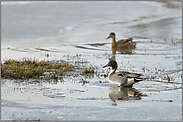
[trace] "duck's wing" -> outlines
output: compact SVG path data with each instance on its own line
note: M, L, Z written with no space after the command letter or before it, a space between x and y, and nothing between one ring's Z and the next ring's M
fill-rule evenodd
M123 48L132 49L136 47L136 42L132 42L132 38L127 39L121 40L120 40L116 42L116 48Z
M141 74L136 73L132 73L125 71L120 71L122 72L118 72L118 76L121 76L127 78L138 78L143 75Z
M141 74L126 72L128 71L120 71L122 72L118 72L113 75L118 82L121 84L117 86L119 86L132 87L134 83L144 80L141 78L140 79Z
M123 39L116 42L116 43L120 45L121 44L123 44L128 42L132 42L133 38L129 38L127 39Z

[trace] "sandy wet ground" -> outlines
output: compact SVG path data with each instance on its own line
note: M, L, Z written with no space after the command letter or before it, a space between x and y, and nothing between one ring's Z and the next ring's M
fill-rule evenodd
M55 120L59 121L64 120L126 120L140 120L138 121L147 120L159 121L172 120L182 121L182 67L182 37L181 24L182 20L178 13L177 8L167 8L161 4L152 2L151 7L143 8L147 12L142 12L137 16L126 16L122 22L119 18L110 17L110 21L105 21L100 18L92 22L88 20L82 24L77 21L74 26L72 21L68 22L68 26L57 29L52 26L55 30L60 31L60 36L44 37L36 37L40 35L32 33L32 37L19 41L12 41L13 37L17 40L30 31L22 31L18 38L17 36L10 37L6 36L7 28L4 27L3 40L8 42L2 44L2 60L9 58L20 59L24 57L33 58L40 60L64 60L81 67L81 69L67 74L57 81L39 81L32 79L25 81L1 79L2 120ZM102 69L102 66L108 62L108 58L114 58L118 63L118 71L123 70L133 72L142 73L144 78L149 78L136 84L131 88L119 88L110 84L104 75L110 72L110 68ZM133 36L137 45L136 49L128 51L115 51L111 49L111 40L106 40L106 38L111 31L115 31L117 35L117 39L126 38ZM81 76L82 68L89 66L95 67L95 73L92 75ZM160 11L155 15L148 13L153 10ZM168 13L176 11L177 15L171 16ZM111 4L102 5L106 10ZM124 5L135 6L128 2ZM141 3L137 3L137 8L141 6ZM93 13L92 16L96 16L97 13ZM146 4L148 7L148 3L143 3L142 5ZM133 11L128 13L133 15ZM50 5L46 4L45 8ZM119 3L119 7L123 5ZM45 56L49 53L49 57ZM41 6L43 4L36 4ZM16 35L17 31L13 33ZM58 6L52 3L56 7ZM16 6L13 6L15 10Z

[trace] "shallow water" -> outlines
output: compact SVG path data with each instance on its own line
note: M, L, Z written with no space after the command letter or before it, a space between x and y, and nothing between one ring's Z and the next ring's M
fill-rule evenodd
M120 2L26 2L12 3L3 2L2 7L2 55L1 60L11 58L15 59L30 58L35 58L39 60L64 60L74 64L78 65L82 68L90 66L96 67L93 75L84 76L80 75L81 70L66 74L58 81L38 81L31 79L28 81L23 81L4 79L1 80L2 120L58 120L104 120L147 120L159 121L170 120L182 120L182 59L182 28L181 24L182 20L180 7L167 8L168 3L154 2L125 2ZM133 72L142 73L147 80L134 84L133 88L125 88L121 89L115 86L111 85L103 75L109 73L110 68L102 69L102 67L108 62L108 58L114 58L118 63L118 71L123 70ZM106 40L106 38L111 31L115 32L118 39L132 37L137 46L135 50L126 50L116 51L111 49L111 40ZM175 1L172 5L180 6ZM169 76L170 81L166 80Z

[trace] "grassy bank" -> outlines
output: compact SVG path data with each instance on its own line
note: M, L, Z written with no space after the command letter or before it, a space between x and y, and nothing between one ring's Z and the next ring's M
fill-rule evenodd
M71 71L74 70L74 66L72 64L68 64L67 62L61 60L57 62L43 61L38 61L34 59L27 59L17 60L7 59L9 60L5 60L4 63L1 63L1 78L4 79L39 79L44 78L42 77L46 75L46 71L48 75L49 73L50 78L55 78L59 75L63 75L63 73L67 71Z

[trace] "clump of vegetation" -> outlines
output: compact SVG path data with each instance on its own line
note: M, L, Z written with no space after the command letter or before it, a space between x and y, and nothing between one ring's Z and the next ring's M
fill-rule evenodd
M39 119L28 119L28 118L24 121L42 121ZM21 121L21 120L20 119L20 121Z
M170 76L169 77L168 74L166 79L168 80L169 83L170 81Z
M55 72L60 75L64 74L62 73L64 72L73 70L73 68L74 66L62 61L63 62L57 63L59 62L40 61L36 61L35 59L28 59L16 60L8 59L10 60L5 60L4 63L1 63L1 78L6 79L40 79L46 74L43 73L48 72L55 73Z
M83 74L94 73L94 68L92 67L87 68L85 67L84 71L82 71Z

